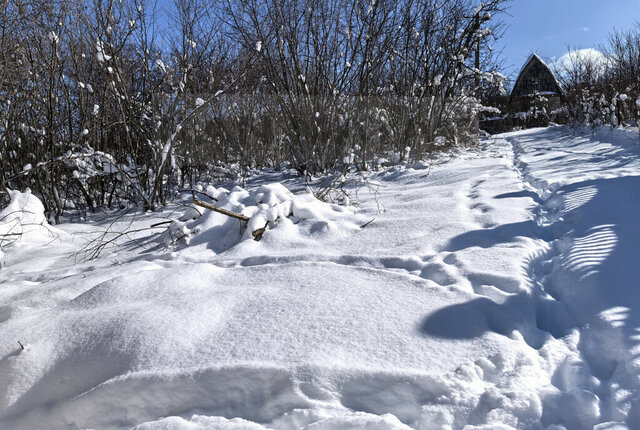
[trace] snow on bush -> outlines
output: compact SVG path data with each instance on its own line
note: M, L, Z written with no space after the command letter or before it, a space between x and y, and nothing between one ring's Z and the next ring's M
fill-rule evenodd
M28 234L32 233L41 234L46 234L49 240L54 229L48 223L45 216L45 210L41 201L30 192L32 191L28 188L23 192L13 190L9 190L10 204L0 212L0 241L6 241L8 237ZM0 247L2 246L2 242L0 242Z
M293 242L301 240L306 236L330 235L337 236L344 235L359 230L359 225L353 212L341 206L320 201L310 193L295 195L279 182L262 186L251 192L237 186L230 190L208 186L205 193L213 200L215 206L249 218L247 222L210 210L204 209L200 218L194 209L190 211L179 221L174 221L169 228L168 242L178 240L190 245L207 244L209 248L218 253L230 248L242 241L249 240L260 240L263 232L270 237L269 241L288 241Z
M42 203L38 198L31 194L31 190L27 188L24 193L16 190L9 190L10 203L5 209L0 212L1 231L9 227L9 225L19 223L23 225L32 224L42 224L47 223L44 214L44 207Z
M23 238L27 236L30 242L39 242L42 240L51 240L52 236L57 234L57 230L50 226L47 221L44 213L45 209L41 201L30 192L32 191L28 188L23 192L12 190L8 191L10 199L9 205L0 212L0 267L3 267L3 249Z

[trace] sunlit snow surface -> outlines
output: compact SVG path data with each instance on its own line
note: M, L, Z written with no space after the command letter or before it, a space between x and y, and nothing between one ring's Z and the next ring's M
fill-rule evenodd
M0 429L262 429L442 429L455 428L588 429L640 428L640 155L638 133L602 130L594 135L557 127L499 135L479 148L451 153L412 168L395 168L368 176L371 188L350 190L359 207L347 209L313 200L296 179L273 173L250 178L247 190L210 188L221 206L251 216L250 229L278 219L257 243L243 228L242 222L208 212L200 220L175 222L168 233L143 231L120 240L118 248L107 245L97 259L86 261L82 248L110 225L115 216L95 216L83 224L43 225L18 242L3 247L0 296ZM175 207L161 213L126 215L111 228L136 229L162 221ZM186 235L174 250L163 245L177 235ZM15 194L16 205L26 202L25 194ZM297 193L293 195L272 182L280 182Z

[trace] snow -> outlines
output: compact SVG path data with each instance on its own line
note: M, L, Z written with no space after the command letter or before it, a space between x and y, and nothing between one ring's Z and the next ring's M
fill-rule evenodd
M540 258L553 261L552 269L543 280L549 294L565 306L572 325L582 328L579 347L583 359L595 379L593 392L601 399L601 408L613 418L622 419L627 416L632 427L640 425L634 411L637 406L634 394L626 398L622 393L637 393L637 382L639 369L637 335L640 328L640 313L635 308L640 299L637 287L640 271L637 264L640 230L637 223L637 216L640 206L640 165L638 155L637 134L626 135L618 130L612 132L602 129L593 137L581 136L566 140L562 146L555 143L562 132L549 133L537 132L535 142L521 144L526 137L515 139L516 144L526 148L527 155L521 157L525 178L537 184L549 194L547 205L557 219L553 227L564 234L557 234L546 254ZM573 327L561 326L555 328L560 335Z
M59 38L57 34L53 31L51 31L48 33L48 37L51 43L52 42L54 44L58 44L59 42Z
M155 65L164 73L167 73L167 68L165 64L162 60L158 59L155 61Z
M96 44L96 56L97 60L101 63L109 61L112 57L104 53L104 43L100 40L98 40Z
M357 206L347 207L319 201L297 180L269 172L250 177L248 187L205 185L203 198L211 204L249 217L248 223L203 208L168 207L164 212L108 214L83 224L61 224L54 244L24 239L3 248L5 263L0 273L0 377L0 428L215 429L619 429L640 427L639 353L640 307L637 214L640 208L640 162L637 132L605 129L581 132L555 127L502 134L473 149L459 149L415 164L362 175L347 188ZM106 248L96 260L82 260L82 248L111 226L112 232L146 227L170 217L169 230L140 231ZM42 205L28 192L11 191L11 204L2 214L25 208L18 217L33 216L46 227ZM267 226L260 241L253 240L252 230Z
M42 233L42 230L53 231L52 227L47 223L44 212L45 212L42 202L27 188L24 193L16 190L9 190L10 203L0 213L0 236L7 235L14 233L26 234L37 233ZM31 166L27 165L24 170L29 170Z
M13 190L8 190L10 202L0 213L0 269L6 265L24 258L29 254L24 249L50 244L60 237L61 231L49 225L45 218L44 207L41 201L27 188L24 192Z
M245 229L241 221L213 211L207 211L202 217L190 222L173 222L171 226L171 238L180 238L191 244L206 244L209 250L220 253L236 245L243 240L255 240L253 232L265 228L276 233L269 233L270 241L276 240L291 244L310 233L317 237L323 235L345 236L360 229L359 224L351 212L337 205L329 205L319 201L311 194L294 195L280 183L262 185L252 193L237 186L230 191L223 188L216 189L212 187L208 188L206 194L216 199L216 206L250 218Z

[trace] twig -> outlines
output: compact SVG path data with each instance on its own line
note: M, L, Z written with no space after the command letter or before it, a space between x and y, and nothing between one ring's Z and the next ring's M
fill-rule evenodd
M162 225L169 224L173 222L173 220L166 220L168 221L164 221L152 224L149 228L154 228Z
M364 229L365 228L373 222L375 221L375 218L372 219L359 227L362 229Z
M149 230L153 227L147 227L138 229L128 230L133 224L136 218L136 213L128 222L122 231L112 231L113 226L130 212L127 210L122 214L115 218L109 225L106 230L101 233L94 239L89 240L81 249L74 254L75 258L84 254L86 261L96 259L106 247L111 244L117 244L118 239L125 237L139 246L142 247L142 243L139 243L137 239L130 236L130 234Z
M19 340L17 341L21 348L22 351L23 349L24 351L25 347Z
M182 189L179 191L187 192L191 192L193 196L195 193L203 195L208 198L214 201L218 201L218 199L202 191L200 191L192 188L190 189Z
M224 209L196 199L194 199L194 204L214 211L246 222L250 221L250 218L240 214Z

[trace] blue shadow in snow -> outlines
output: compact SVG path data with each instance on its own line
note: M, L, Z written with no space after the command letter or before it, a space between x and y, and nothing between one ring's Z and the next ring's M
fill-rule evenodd
M451 239L444 248L450 252L475 247L485 248L515 241L519 237L536 237L549 241L563 237L568 239L569 248L560 250L554 247L547 253L531 259L528 263L527 272L543 283L544 290L537 294L515 294L500 305L487 297L478 297L466 302L444 307L426 316L419 325L420 332L425 335L455 339L468 339L481 336L488 331L504 334L512 330L535 326L555 336L564 336L574 327L592 327L581 338L579 347L597 376L605 379L611 376L626 353L639 345L638 336L640 332L640 175L584 181L559 188L549 199L562 197L567 208L562 219L548 227L540 227L532 220L498 226L494 228L466 232ZM619 333L619 340L603 346L602 336L608 333ZM614 325L603 317L602 313L614 311L618 315ZM523 197L534 197L525 192L500 195L496 198ZM551 276L540 264L554 260L555 264ZM634 407L640 417L640 400ZM611 351L604 355L603 348Z
M533 219L521 222L501 225L491 228L469 231L461 234L451 239L443 248L443 250L453 252L472 247L488 248L498 245L517 241L519 237L539 238L550 241L566 233L569 227L562 223L558 223L543 227L539 226Z
M424 319L419 328L421 333L432 336L450 339L468 339L480 337L485 333L489 331L496 331L502 334L506 334L509 328L503 323L509 320L497 317L504 313L506 304L500 305L485 297L480 298L450 306L437 310ZM502 320L503 324L497 324L498 320Z
M527 197L532 199L536 204L543 205L543 200L534 192L526 190L516 192L506 193L494 196L495 199L518 198L525 198Z

